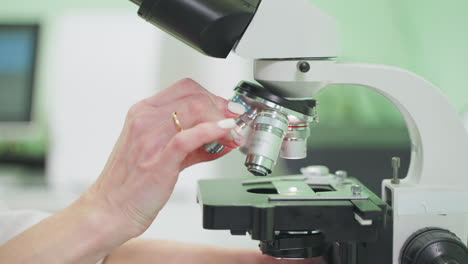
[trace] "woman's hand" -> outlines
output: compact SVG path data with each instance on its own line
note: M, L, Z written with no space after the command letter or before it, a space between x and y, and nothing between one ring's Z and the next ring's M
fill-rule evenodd
M97 210L101 210L107 213L119 227L126 237L119 238L125 240L139 235L147 229L170 197L179 175L180 171L189 166L201 162L216 159L237 147L230 136L229 129L234 126L234 120L225 118L234 118L243 112L243 107L223 99L212 94L190 79L186 79L181 81L152 97L139 102L129 110L123 130L103 172L98 180L85 194L81 199L97 205ZM201 146L215 140L228 147L221 155L208 154ZM179 132L171 116L173 112L177 112L183 131Z

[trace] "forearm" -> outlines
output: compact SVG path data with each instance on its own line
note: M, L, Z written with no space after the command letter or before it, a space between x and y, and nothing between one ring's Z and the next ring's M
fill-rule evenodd
M118 238L119 234L115 231L117 225L109 223L110 219L102 213L90 203L81 199L70 206L61 212L46 219L19 235L0 247L0 263L96 263L116 247L125 242L124 237Z
M261 255L261 253L253 250L231 249L227 249L169 241L145 240L135 239L128 242L110 254L106 259L104 264L123 264L136 263L159 264L178 264L182 263L201 264L268 264L265 260L270 258Z
M103 264L129 264L134 263L157 264L179 264L183 263L198 264L326 264L326 261L321 257L303 260L296 260L276 259L269 256L263 255L258 250L234 249L227 249L176 242L168 241L147 240L135 239L124 244L109 255Z

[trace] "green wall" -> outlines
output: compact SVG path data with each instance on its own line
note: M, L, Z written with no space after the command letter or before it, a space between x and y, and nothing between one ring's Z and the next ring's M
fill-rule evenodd
M340 26L341 47L342 47L340 60L392 65L413 71L438 86L460 112L468 103L468 85L466 79L468 71L468 17L466 13L468 2L461 0L433 1L413 0L359 0L355 1L343 0L310 0L317 6L336 18ZM313 145L336 146L353 146L360 145L370 147L391 146L400 147L408 144L408 135L403 121L398 111L380 95L362 87L337 86L326 90L317 97L321 102L320 107L321 123L316 127L317 137L311 139Z
M341 60L394 65L400 67L405 68L422 76L439 87L459 111L468 104L468 85L466 81L466 77L468 70L468 17L465 13L468 9L468 2L461 0L433 1L414 0L410 1L404 0L361 0L357 1L341 0L310 0L317 6L321 8L337 19L341 28L341 41L342 53ZM355 93L355 99L361 104L365 115L364 122L377 122L371 113L374 107L380 113L379 106L381 102L375 95L369 94L364 90ZM323 100L330 100L329 97L338 96L338 88L336 92L328 91L321 95ZM387 122L392 113L382 113L383 120ZM362 99L361 92L367 94ZM348 108L342 111L347 112Z

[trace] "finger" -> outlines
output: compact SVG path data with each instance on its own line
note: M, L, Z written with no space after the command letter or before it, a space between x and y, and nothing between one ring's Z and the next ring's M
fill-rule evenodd
M211 103L207 97L197 98L201 96L193 96L194 100L183 100L185 103L176 102L168 106L163 107L156 111L143 111L135 116L126 123L126 130L129 138L134 138L136 143L131 145L128 150L135 159L142 160L151 159L155 154L162 150L173 137L179 133L178 127L171 113L176 109L182 110L177 113L177 118L182 128L186 131L200 123L211 122L216 122L225 118ZM229 148L237 148L238 146L234 141L231 133L228 133L219 139L219 142ZM205 155L202 155L203 160L208 160Z
M193 165L204 162L215 160L224 156L231 152L234 148L228 147L225 148L222 152L222 153L217 154L213 154L209 153L202 147L189 154L184 161L183 161L180 169L182 170Z
M228 116L233 117L237 117L244 114L247 110L247 108L243 105L239 103L231 101L227 103L227 112L225 109L225 115Z
M160 161L167 169L179 171L182 167L182 163L188 155L209 142L217 140L229 133L230 129L235 126L235 121L232 119L226 119L216 123L202 123L188 130L184 130L173 137L160 154Z
M199 84L191 79L187 78L179 81L165 89L153 96L146 99L145 98L145 102L154 107L162 106L189 96L196 95L205 95L209 97L214 103L218 104L222 103L219 99L223 98L218 97L207 90Z
M188 129L199 123L203 122L218 121L227 118L233 118L238 116L238 113L243 113L243 106L233 102L229 102L221 98L223 106L221 107L212 101L212 100L209 96L197 94L189 97L183 98L164 106L155 109L155 114L158 118L162 118L166 117L167 121L175 111L183 129Z
M175 101L162 107L155 108L142 105L136 105L132 107L126 121L128 127L136 124L142 124L137 127L142 128L146 128L146 132L162 126L166 127L172 136L178 131L176 126L174 126L174 121L171 115L175 112L177 113L177 117L183 129L188 129L201 122L218 121L226 118L222 111L221 111L216 107L208 96L204 95L195 95Z
M195 152L196 153L190 154L188 155L185 160L181 163L180 170L181 171L185 170L187 168L196 164L212 161L222 157L232 151L232 149L225 151L221 154L210 154L200 149Z
M174 120L170 119L170 120L165 121L163 125L159 129L155 130L148 134L149 137L156 137L157 135L159 141L165 144L173 137L179 133L180 133L177 128L175 124ZM190 129L194 127L198 124L206 122L216 122L224 119L215 116L214 118L208 116L204 116L203 120L199 120L187 122L181 121L182 125L183 131ZM227 133L227 134L220 138L215 141L227 147L231 148L235 148L239 147L231 133Z
M157 94L144 100L148 104L155 107L163 106L187 97L194 95L203 95L207 96L218 109L224 113L226 117L235 117L244 113L245 111L244 107L237 103L231 102L221 97L215 95L210 92L204 88L196 82L190 79L184 79L179 81L173 85Z
M167 110L174 110L169 113L177 112L178 117L183 129L189 129L200 123L207 122L212 122L221 120L226 118L225 113L226 104L221 108L212 101L211 98L205 95L193 95L188 98L179 100L167 107Z
M174 136L185 131L175 133L165 128L160 128L153 131L148 132L137 139L138 144L134 144L129 147L128 152L131 153L135 160L151 160L155 154L166 148L167 145ZM239 146L234 141L230 132L215 140L227 148L220 154L212 154L207 152L204 147L197 149L183 167L187 167L196 163L208 161L218 158L226 154L233 149L237 148ZM175 124L169 124L172 128Z
M148 131L150 137L157 135L159 141L165 143L169 141L173 136L179 132L177 123L173 118L172 113L176 112L177 113L176 117L181 128L185 130L189 129L200 123L209 122L214 122L222 120L226 118L224 114L218 110L206 96L191 96L190 99L183 99L166 106L162 107L154 113L154 117L150 121L155 120L166 119L162 122L160 122L157 128ZM238 146L233 141L232 135L231 137L230 135L222 139L223 142L234 148Z

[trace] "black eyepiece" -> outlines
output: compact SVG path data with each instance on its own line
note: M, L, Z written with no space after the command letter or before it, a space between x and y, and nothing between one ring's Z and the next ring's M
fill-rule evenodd
M252 19L259 4L260 0L130 0L141 7L137 13L143 18L182 41L203 53L213 57L226 58L237 42L241 37Z
M139 6L141 6L141 5L143 1L144 0L129 0Z

